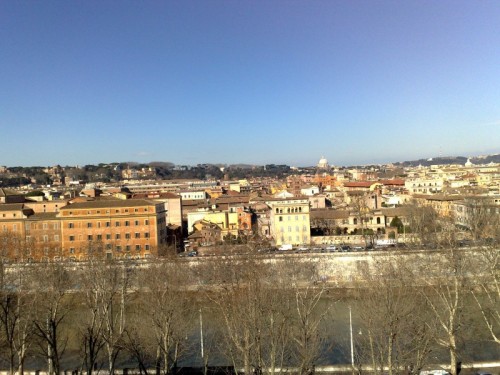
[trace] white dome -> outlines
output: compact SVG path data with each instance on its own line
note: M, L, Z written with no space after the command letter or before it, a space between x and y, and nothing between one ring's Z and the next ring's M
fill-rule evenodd
M328 163L327 159L323 156L322 156L317 165L318 168L328 168Z

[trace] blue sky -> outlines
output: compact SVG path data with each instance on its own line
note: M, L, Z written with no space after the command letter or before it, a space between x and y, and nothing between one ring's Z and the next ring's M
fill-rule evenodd
M323 154L334 165L370 164L451 155L465 156L500 152L500 4L496 1L423 1L356 1L191 0L172 1L8 1L0 1L0 165L66 165L121 161L168 161L178 164L217 163L283 163L299 166L314 165Z

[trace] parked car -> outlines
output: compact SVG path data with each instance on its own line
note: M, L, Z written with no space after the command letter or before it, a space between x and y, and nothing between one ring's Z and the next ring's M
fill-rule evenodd
M336 246L332 245L330 245L326 247L326 250L329 251L336 251L338 250Z
M341 246L341 251L346 252L347 252L351 251L351 247L348 245L345 245Z

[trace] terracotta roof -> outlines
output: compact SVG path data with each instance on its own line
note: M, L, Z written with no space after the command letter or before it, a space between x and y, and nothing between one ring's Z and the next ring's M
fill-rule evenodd
M22 203L11 203L7 204L0 204L0 211L18 211L23 209L24 208L24 204Z
M379 182L385 185L391 185L404 186L405 184L405 180L403 179L389 179L387 180L380 180Z
M58 213L54 212L48 212L44 213L36 213L32 215L29 216L29 220L49 220L53 219L53 220L57 219L57 217Z
M109 208L120 207L133 207L149 205L156 205L157 203L150 200L142 199L133 199L129 200L103 200L83 202L73 203L61 208L60 210L78 209L99 208L104 208L111 207Z
M398 207L394 208L381 208L380 211L386 216L391 217L400 216L398 217L407 216L409 212L410 211L408 207Z
M342 185L345 187L361 187L368 188L372 186L377 181L356 181L352 182L346 182Z
M337 210L325 209L321 209L319 210L311 210L310 213L310 218L313 219L344 219L349 218L350 212L346 210Z

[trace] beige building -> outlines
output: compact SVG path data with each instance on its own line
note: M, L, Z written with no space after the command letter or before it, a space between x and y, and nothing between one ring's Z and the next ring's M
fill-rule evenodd
M310 208L308 199L294 198L280 199L276 199L267 200L266 203L270 208L270 230L276 246L284 244L300 245L310 243Z

